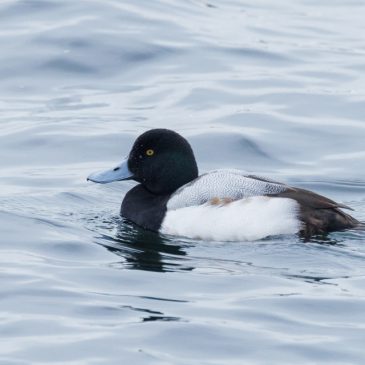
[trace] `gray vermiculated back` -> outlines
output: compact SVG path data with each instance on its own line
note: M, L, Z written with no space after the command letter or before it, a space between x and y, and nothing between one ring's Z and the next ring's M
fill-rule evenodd
M277 194L289 188L286 185L250 176L239 170L229 169L222 169L213 171L202 175L190 183L183 186L174 193L170 199L167 206L168 210L203 204L214 198L226 198L236 200L253 196Z

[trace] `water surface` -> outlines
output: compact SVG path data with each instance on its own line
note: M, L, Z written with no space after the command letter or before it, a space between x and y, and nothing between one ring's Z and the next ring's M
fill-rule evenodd
M298 237L275 237L257 242L205 242L161 236L138 229L119 217L119 204L133 182L98 185L87 183L85 177L94 170L111 167L127 153L136 136L149 128L164 127L177 130L192 142L201 172L217 168L238 168L317 191L355 208L354 217L365 220L365 86L364 3L360 1L238 1L159 0L149 1L87 0L83 1L5 0L0 3L0 149L1 161L0 180L1 278L0 301L1 333L0 356L2 364L239 364L363 364L365 359L365 235L361 232L339 232L304 244Z

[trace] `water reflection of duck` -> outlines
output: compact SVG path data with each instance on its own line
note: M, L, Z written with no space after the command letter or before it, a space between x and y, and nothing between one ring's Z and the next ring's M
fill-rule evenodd
M110 251L117 255L122 257L127 262L123 262L123 267L126 266L130 268L141 270L161 272L183 270L191 270L192 268L185 261L182 261L186 254L181 243L172 242L165 238L155 232L137 228L127 222L122 222L118 228L117 234L113 236L102 235L100 243Z
M340 209L352 209L313 192L260 177L246 174L238 170L218 170L198 176L198 169L193 152L188 142L176 132L165 129L154 129L146 132L137 138L127 158L111 170L91 174L87 180L99 183L107 183L113 181L132 179L139 183L126 194L121 207L121 215L140 226L149 230L187 237L227 241L236 240L259 239L271 235L299 233L306 237L319 234L356 227L359 223L356 219L345 213Z

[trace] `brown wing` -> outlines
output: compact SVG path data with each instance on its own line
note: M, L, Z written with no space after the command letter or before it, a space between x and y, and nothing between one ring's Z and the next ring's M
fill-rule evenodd
M315 193L311 191L299 188L292 187L280 182L266 178L253 175L247 175L248 178L252 178L260 181L282 185L287 187L287 189L280 193L274 195L276 196L287 197L295 200L302 204L307 205L315 209L319 209L340 208L344 209L353 210L352 208L348 206L334 201L321 195Z
M352 208L348 206L334 201L330 199L318 194L311 191L299 188L288 187L288 189L282 192L274 195L280 197L284 197L296 200L300 205L306 206L315 209L333 209L340 208L344 209L353 210Z
M307 190L298 188L293 188L289 187L288 189L272 196L294 199L299 203L300 209L300 218L303 223L303 227L301 231L302 236L308 239L313 235L318 234L324 234L328 232L352 228L356 227L361 223L354 218L339 209L348 209L352 210L350 207L336 202L323 196Z

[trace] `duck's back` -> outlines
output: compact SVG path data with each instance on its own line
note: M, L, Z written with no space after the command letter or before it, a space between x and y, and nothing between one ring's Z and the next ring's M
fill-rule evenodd
M184 207L201 205L217 198L228 199L233 201L254 196L262 196L276 194L286 191L290 186L264 178L246 174L243 171L231 169L222 169L203 174L196 179L177 190L170 198L167 205L167 210L172 210L179 209Z

